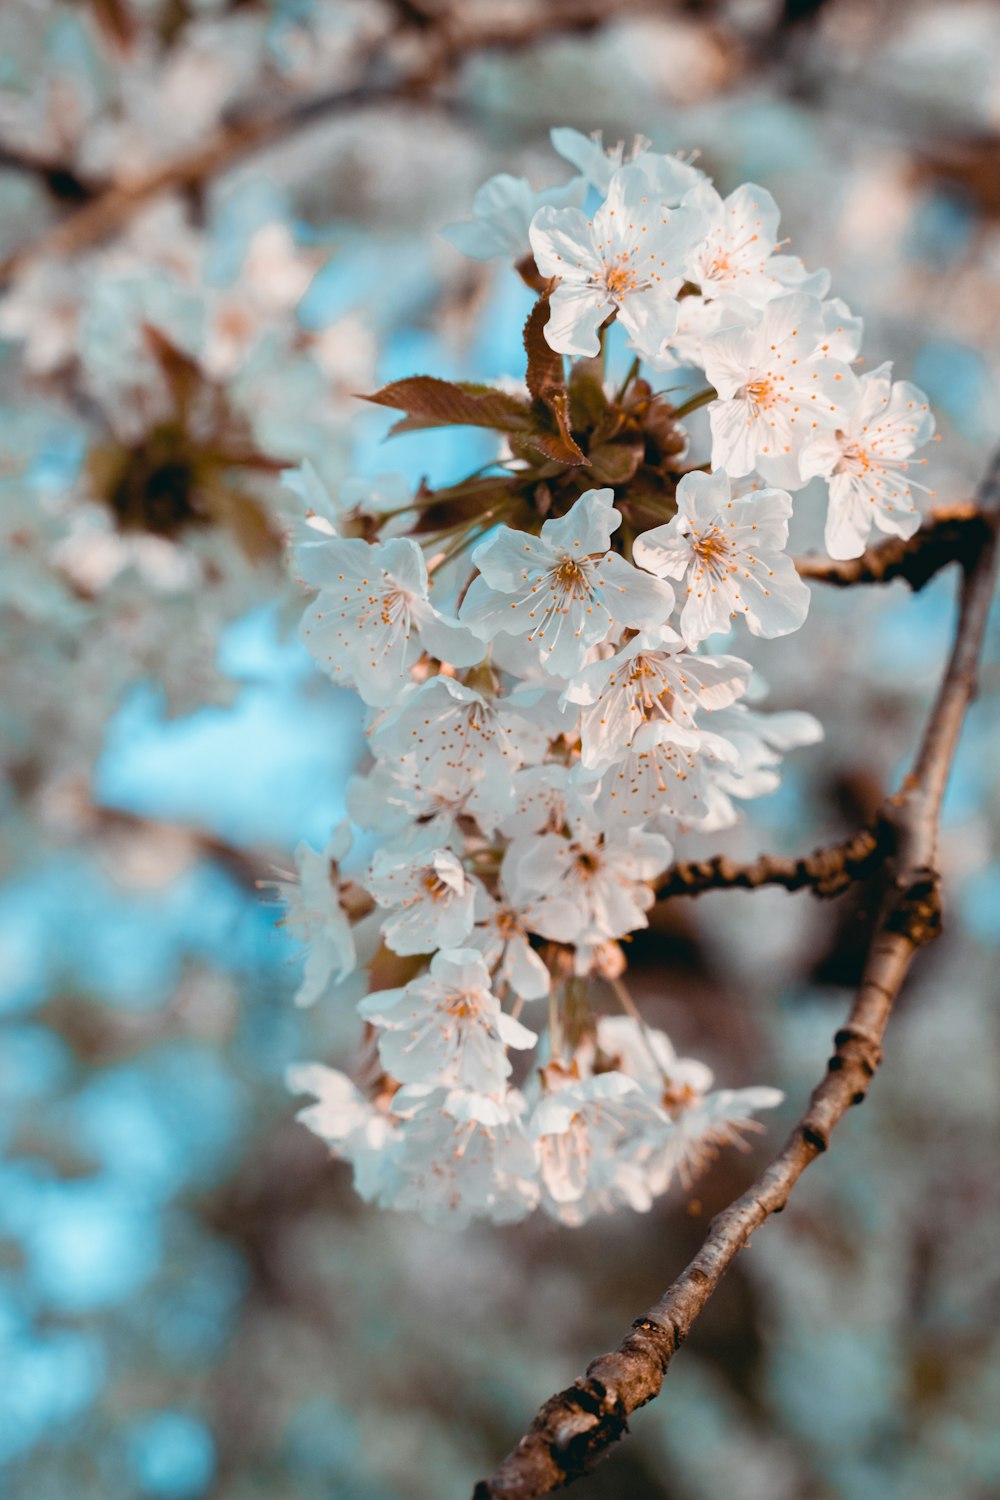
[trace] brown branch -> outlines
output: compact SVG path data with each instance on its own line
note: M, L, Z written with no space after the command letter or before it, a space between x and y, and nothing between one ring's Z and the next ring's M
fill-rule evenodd
M70 257L96 246L119 230L146 204L167 192L193 189L232 166L249 153L275 143L318 116L360 107L378 94L361 88L306 101L284 109L264 111L242 120L222 125L208 142L162 164L141 178L106 188L88 202L0 260L0 288L36 259L49 256Z
M0 171L10 171L37 178L51 195L58 201L68 204L81 203L94 197L104 185L90 181L82 177L66 162L39 156L25 149L0 141Z
M806 579L842 587L863 583L886 583L898 578L905 580L915 592L919 590L941 569L956 560L966 568L986 543L990 528L976 502L966 502L935 510L909 539L889 538L870 547L857 558L841 561L817 557L803 557L795 560L799 575Z
M881 821L893 834L885 855L883 901L857 994L823 1077L787 1143L750 1188L712 1221L706 1240L689 1265L650 1309L638 1318L618 1349L594 1360L576 1384L547 1400L522 1440L490 1479L478 1483L473 1500L526 1500L558 1490L586 1472L627 1430L627 1417L658 1394L671 1359L739 1251L771 1214L781 1211L801 1174L828 1146L832 1130L850 1107L863 1101L881 1058L882 1041L891 1010L918 948L937 934L940 924L939 881L936 867L941 803L966 710L974 695L979 656L995 580L1000 489L1000 453L995 455L978 499L982 543L965 568L960 611L953 648L913 769L900 790L881 810Z
M665 873L656 891L657 901L680 895L696 896L710 890L729 889L754 890L766 885L778 886L792 892L809 887L818 897L837 896L856 880L865 878L875 872L885 858L890 832L887 826L876 824L874 828L862 829L843 841L817 850L807 856L789 857L765 854L748 863L739 863L724 855L675 863Z
M360 60L362 77L357 86L251 112L222 124L209 141L160 165L141 178L108 187L66 217L0 259L0 289L39 256L72 256L94 247L120 230L145 204L170 191L193 191L237 164L244 157L278 143L320 119L393 102L426 102L436 88L453 76L464 60L478 51L520 49L553 34L594 30L608 21L607 0L551 0L543 7L533 0L475 12L460 4L441 13L432 23L404 15L392 38L383 38ZM615 14L677 10L681 0L620 0ZM392 68L394 44L401 42L400 54L417 58L407 67Z

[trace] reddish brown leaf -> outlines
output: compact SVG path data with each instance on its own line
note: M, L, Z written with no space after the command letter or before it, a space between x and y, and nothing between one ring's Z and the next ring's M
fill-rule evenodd
M572 436L569 403L562 356L550 347L544 333L550 311L548 295L543 293L535 303L526 321L523 334L527 360L526 383L536 407L544 409L554 421L556 433L550 434L543 431L529 436L527 440L547 455L569 465L586 464L586 457Z
M524 325L523 338L527 359L526 382L532 399L546 401L552 392L565 391L565 376L562 356L550 347L545 337L544 330L549 318L550 308L548 296L543 295L537 299Z
M542 276L532 254L530 253L515 263L515 270L527 286L538 293L543 293L553 284L551 280Z
M549 458L565 466L575 467L586 464L587 460L570 436L567 440L559 433L550 433L542 431L536 431L523 436L524 444L542 453Z
M143 339L160 367L178 412L183 417L198 393L207 384L199 364L177 347L163 331L150 324L143 324L142 329Z
M522 432L531 428L534 420L528 402L493 387L466 383L453 383L429 376L414 376L391 383L363 400L404 411L406 415L392 430L397 432L452 425L472 425L498 431Z
M107 39L123 51L130 51L138 33L136 20L126 0L90 0L90 7L97 23Z

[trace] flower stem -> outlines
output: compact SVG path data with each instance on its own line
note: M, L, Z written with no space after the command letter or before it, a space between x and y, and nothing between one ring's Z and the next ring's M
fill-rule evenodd
M432 545L445 537L457 535L443 553L428 562L428 573L431 574L447 562L460 555L469 545L473 544L492 521L497 517L509 511L510 507L509 502L497 506L476 517L471 521L465 521L430 536L422 545Z
M669 1078L654 1048L648 1026L635 1003L624 981L617 977L608 976L607 982L615 994L625 1014L636 1022L650 1057L665 1082L669 1083Z
M625 377L615 396L615 404L620 405L624 399L629 387L638 375L640 368L640 359L637 355L633 360Z
M675 408L672 414L674 418L681 418L717 399L717 392L714 387L708 387L690 398L680 406Z

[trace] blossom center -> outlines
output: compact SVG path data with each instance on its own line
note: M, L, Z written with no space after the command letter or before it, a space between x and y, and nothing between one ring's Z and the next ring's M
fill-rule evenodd
M399 588L387 590L383 595L379 603L379 610L381 621L384 625L392 625L408 604L407 595Z
M691 536L692 551L704 567L713 570L725 564L729 557L729 544L723 532L715 525L704 532L693 532Z
M841 459L838 469L842 472L847 472L864 477L873 466L875 461L870 453L857 443L850 443L843 450Z
M508 940L518 935L521 929L520 924L515 914L507 908L501 908L495 914L493 920L496 931L500 937Z
M554 570L555 587L562 593L582 599L588 591L587 576L583 563L566 555Z
M603 284L609 296L616 301L620 301L627 295L640 289L639 278L628 254L622 251L613 262L605 262L603 276Z
M768 376L760 376L748 382L744 387L744 397L758 410L768 410L776 404L779 398L773 382Z
M576 856L576 864L581 875L588 879L600 869L601 862L597 855L589 851L579 849Z
M687 1108L696 1102L697 1096L694 1090L688 1085L678 1085L667 1080L662 1096L662 1103L667 1112L671 1114Z
M474 992L453 992L449 997L445 1007L446 1013L460 1020L467 1019L477 1013L478 1007Z
M634 661L626 683L629 694L632 710L648 720L658 713L667 719L671 718L675 699L674 693L666 683L662 670L655 659L639 656Z
M452 887L443 879L434 867L428 867L421 873L420 882L421 886L434 902L449 898L454 893Z

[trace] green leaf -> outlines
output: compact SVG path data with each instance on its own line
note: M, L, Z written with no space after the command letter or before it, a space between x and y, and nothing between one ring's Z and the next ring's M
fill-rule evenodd
M520 398L489 386L466 383L453 383L429 376L413 376L391 383L372 395L363 397L370 402L403 411L407 415L393 427L392 433L453 425L471 425L497 431L525 431L535 423L529 403Z
M594 478L607 485L618 486L626 484L634 476L643 457L642 443L630 444L603 445L590 453L590 462Z
M609 410L608 401L603 384L601 361L595 358L575 362L571 368L569 383L570 400L573 426L578 431L591 431L604 419Z

